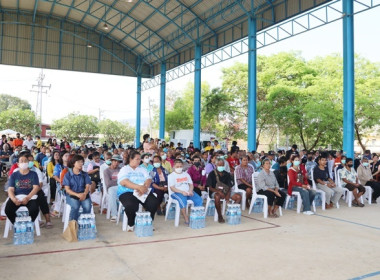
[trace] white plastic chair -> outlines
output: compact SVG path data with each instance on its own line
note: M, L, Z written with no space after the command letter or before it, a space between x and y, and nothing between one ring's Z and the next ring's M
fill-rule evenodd
M236 176L236 170L235 168L234 175L234 185L232 191L236 193L240 193L242 197L241 205L242 211L245 210L246 206L246 191L238 188L238 186Z
M63 232L65 231L68 225L70 216L71 206L68 204L66 204L65 207L65 211L63 217L64 226L63 228ZM91 214L94 214L94 210L92 204L91 207ZM80 207L79 210L79 212L81 208L82 209L81 205Z
M348 205L348 207L352 207L352 201L354 197L353 194L353 192L348 190L347 188L341 186L341 183L340 170L337 170L336 174L337 182L337 186L343 188L345 195L345 200ZM361 196L360 199L361 203L365 204L364 203L363 196Z
M210 198L209 194L209 190L208 188L208 192L205 208L206 212L208 208L210 202L213 201L215 202L215 199L211 198ZM227 202L226 204L225 198L220 200L222 204L221 214L224 215L226 207ZM215 209L214 220L216 223L218 220L218 215L216 210Z
M174 203L175 205L175 210L176 208L174 223L175 227L178 227L179 225L180 213L180 209L179 202L171 197L171 194L173 194L173 192L169 186L168 188L169 198L166 207L165 220L166 222L167 218L171 204ZM188 210L189 206L194 206L194 204L192 200L187 200L186 210L186 214L188 214Z
M372 197L373 189L369 186L364 186L364 187L366 191L362 197L364 196L364 198L366 198L368 202L369 205L373 204L372 203ZM361 184L360 180L359 179L359 184Z
M6 221L3 238L7 238L10 230L12 230L13 226L10 220L7 217ZM38 215L34 222L35 228L35 232L37 236L39 236L41 235L40 230L40 226L39 222L40 220L39 215L41 214L38 214ZM22 206L16 211L28 211L27 207L26 206ZM27 196L25 195L17 195L16 198L20 200L21 200ZM37 198L37 195L35 195L30 199L34 199L33 200ZM7 203L9 198L5 201L5 205Z
M301 212L302 198L299 192L293 191L292 192L292 196L296 197L297 199L297 213L299 214ZM285 209L287 209L288 205L289 202L291 197L288 194L287 196L285 205ZM312 206L315 213L316 211L315 202L313 199ZM287 176L287 177L288 187L289 185L289 176Z
M107 210L106 219L110 219L110 212L109 201L110 197L108 193L107 187L104 180L104 176L101 180L103 188L103 192L102 197L100 208L100 213L102 216L104 208L108 209Z
M263 212L264 218L267 218L268 214L268 200L266 196L265 195L257 194L256 185L255 179L256 180L259 173L260 172L254 172L252 175L252 183L253 189L251 202L248 214L251 214L254 204L256 199L263 199L264 201L263 208ZM280 216L282 216L282 208L280 205L279 210Z
M322 205L321 206L322 210L325 210L326 200L326 195L324 191L317 189L313 174L314 172L314 168L312 168L311 171L311 178L313 191L314 189L316 192L321 194Z

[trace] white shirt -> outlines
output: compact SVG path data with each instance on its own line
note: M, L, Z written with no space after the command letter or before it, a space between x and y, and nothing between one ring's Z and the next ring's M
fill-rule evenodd
M34 145L34 141L32 140L27 140L27 139L23 141L23 145L26 146L27 146L28 149L31 150Z
M193 184L192 180L190 176L187 172L182 172L181 174L175 173L177 172L172 172L168 177L168 183L169 187L174 187L179 190L187 192L189 191L189 184Z

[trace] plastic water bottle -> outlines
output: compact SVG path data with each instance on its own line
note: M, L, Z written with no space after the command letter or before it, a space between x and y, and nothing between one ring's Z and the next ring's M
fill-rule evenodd
M90 223L89 218L87 214L85 214L84 217L84 240L88 240L90 236Z
M231 208L229 204L227 205L226 218L228 224L231 224L231 211L230 207Z
M237 224L241 224L241 213L242 215L240 205L237 205Z
M153 234L153 230L152 219L150 214L148 211L147 215L147 219L148 229L147 236L152 236Z
M18 220L21 218L16 218L15 224L14 225L14 229L13 244L16 245L21 245L21 222Z
M96 238L96 232L97 234L96 230L95 215L91 214L90 217L91 235L90 235L91 237L89 238L94 239Z
M196 227L196 214L194 208L194 207L191 208L190 219L190 228L195 229Z
M78 219L78 239L79 241L83 240L84 223L83 216L84 215L80 215Z
M142 237L142 233L143 221L140 213L136 213L135 228L135 235L138 237Z
M26 225L27 227L26 232L27 230L27 244L33 244L34 240L34 224L31 220L31 217L28 217Z
M231 210L231 225L235 225L236 223L236 213L235 206L233 206Z
M27 244L26 226L26 222L24 218L22 218L20 227L21 243L22 245Z

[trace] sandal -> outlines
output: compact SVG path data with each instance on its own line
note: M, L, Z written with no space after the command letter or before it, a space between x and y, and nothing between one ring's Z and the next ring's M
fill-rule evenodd
M44 228L45 226L45 222L40 221L42 222L39 223L40 227L40 228Z
M352 201L352 206L357 207L359 207L359 205L356 201Z
M54 225L50 222L47 222L45 226L46 229L51 229L53 226Z

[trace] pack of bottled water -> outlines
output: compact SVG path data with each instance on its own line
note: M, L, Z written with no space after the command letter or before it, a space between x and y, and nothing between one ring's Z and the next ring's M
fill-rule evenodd
M317 192L314 199L315 205L316 207L321 206L322 206L322 193Z
M193 207L191 208L190 217L190 222L189 227L193 229L196 229L205 228L205 216L206 218L205 212L205 208L202 206L198 207Z
M14 224L14 232L13 241L14 245L21 245L32 244L34 241L34 224L32 221L30 216L24 216L20 217L17 217Z
M95 239L97 235L97 231L96 227L95 216L94 214L81 214L78 219L78 241L88 240L91 239Z
M152 236L153 234L153 229L152 220L150 212L136 212L135 224L135 228L134 231L136 236L139 237L143 237Z
M215 214L215 204L214 200L211 200L209 203L207 210L207 211L206 215L209 216L214 216Z
M263 212L264 200L263 198L256 198L256 199L253 206L253 212L256 213L261 213Z
M228 204L227 206L226 215L226 219L228 224L231 225L237 225L241 223L241 211L240 204Z
M176 207L174 203L172 203L169 207L167 218L167 219L172 220L175 218L175 213Z
M296 203L296 197L294 196L290 196L290 198L288 204L287 209L291 209L290 210L294 208Z

